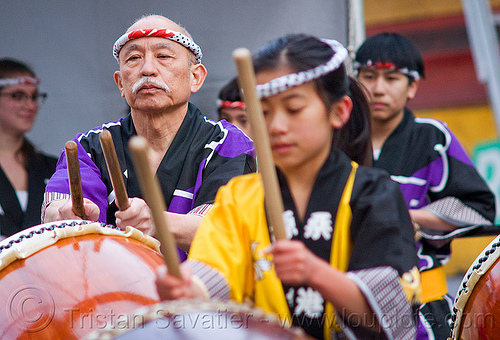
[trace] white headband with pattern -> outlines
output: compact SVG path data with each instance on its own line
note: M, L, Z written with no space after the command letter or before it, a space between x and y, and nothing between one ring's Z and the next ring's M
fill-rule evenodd
M379 61L374 63L370 58L365 64L363 64L357 61L353 61L353 67L357 72L362 67L366 67L370 69L387 69L412 77L416 80L420 80L420 73L416 70L410 70L406 67L398 68L394 63L390 62L381 62Z
M332 49L334 53L330 60L309 70L290 74L276 78L264 84L257 85L256 88L257 96L262 99L282 92L292 87L301 85L305 83L321 77L339 68L342 63L344 62L348 55L348 51L342 44L335 40L327 39L321 39L321 41L329 45Z
M202 52L200 47L190 38L184 34L179 32L166 29L140 29L128 32L127 32L117 39L113 46L113 55L118 62L119 58L119 53L123 46L130 40L145 37L158 37L167 38L176 42L182 45L190 50L195 56L197 65L201 63L202 56Z
M20 84L32 84L36 85L39 83L39 79L34 77L24 76L25 77L9 78L0 78L0 87L8 86L12 86Z

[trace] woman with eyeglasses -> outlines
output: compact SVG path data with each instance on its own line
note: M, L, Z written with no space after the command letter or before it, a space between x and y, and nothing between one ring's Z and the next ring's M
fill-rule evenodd
M0 238L12 235L26 228L40 223L40 212L46 183L55 170L57 158L41 153L26 139L25 134L31 130L37 116L40 103L45 99L46 94L37 92L39 80L31 69L24 63L10 59L0 59Z

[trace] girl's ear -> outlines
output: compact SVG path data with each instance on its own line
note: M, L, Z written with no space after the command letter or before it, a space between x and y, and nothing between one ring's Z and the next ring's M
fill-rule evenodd
M351 98L349 96L345 95L333 104L330 111L330 120L331 124L334 129L340 129L346 124L350 117L351 112L353 105Z

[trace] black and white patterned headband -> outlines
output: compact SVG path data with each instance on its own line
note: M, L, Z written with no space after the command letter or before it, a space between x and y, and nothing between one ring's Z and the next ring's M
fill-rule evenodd
M342 44L335 40L327 39L321 39L321 41L329 45L334 52L332 58L327 62L317 66L309 70L290 74L276 78L264 84L257 85L256 88L257 95L260 99L272 96L287 90L292 87L298 86L310 81L317 79L339 68L342 63L344 62L348 55L348 51Z
M157 37L166 38L176 42L182 45L187 48L195 55L196 63L200 65L202 57L202 52L200 47L190 38L184 34L179 32L166 29L138 29L131 31L127 32L117 39L113 47L113 55L118 62L119 58L119 53L123 46L129 41L133 39L141 38L146 37Z
M366 67L373 70L378 69L386 69L406 75L412 77L416 80L420 80L420 73L416 70L410 70L406 67L398 68L394 63L390 62L379 62L381 61L374 62L370 59L363 64L357 61L353 62L353 67L357 72L361 67Z

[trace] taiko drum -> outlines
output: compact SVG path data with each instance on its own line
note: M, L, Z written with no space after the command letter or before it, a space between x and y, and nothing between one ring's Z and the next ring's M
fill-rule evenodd
M139 308L159 302L155 281L156 268L164 264L163 258L159 251L159 242L134 228L130 227L123 231L115 227L89 221L61 221L35 226L20 232L0 242L0 306L6 306L0 309L0 339L72 339L81 338L110 322L123 322L133 317L132 312Z
M500 266L499 262L500 254L500 236L497 236L480 254L469 268L462 281L456 296L453 309L452 322L452 335L451 339L473 340L477 339L484 340L499 339L500 330Z

